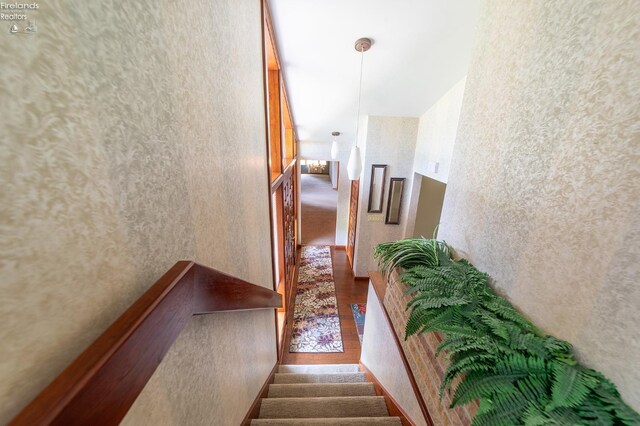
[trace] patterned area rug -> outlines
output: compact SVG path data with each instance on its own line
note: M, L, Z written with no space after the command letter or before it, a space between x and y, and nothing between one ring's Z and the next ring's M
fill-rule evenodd
M353 312L355 322L360 343L362 345L366 312L366 303L362 303L358 304L350 304Z
M337 303L330 250L328 246L303 246L301 256L293 318L292 333L289 352L344 352Z

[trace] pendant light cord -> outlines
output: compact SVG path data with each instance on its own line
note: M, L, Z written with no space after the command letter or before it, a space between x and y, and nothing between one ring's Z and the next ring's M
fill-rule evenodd
M358 101L357 118L356 133L355 146L356 148L358 143L359 129L359 121L361 105L361 93L362 83L363 69L364 47L362 47L361 50L361 66L360 71L359 92Z

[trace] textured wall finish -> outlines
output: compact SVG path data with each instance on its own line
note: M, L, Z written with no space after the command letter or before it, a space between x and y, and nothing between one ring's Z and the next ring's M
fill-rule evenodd
M414 171L430 178L446 183L448 178L452 155L456 137L466 80L464 77L457 83L425 113L420 117L414 162ZM433 161L439 164L436 172L433 167Z
M488 1L482 15L474 57L469 70L439 235L491 276L513 303L546 331L573 342L584 364L602 371L617 384L626 402L640 410L640 269L640 103L640 11L637 1Z
M373 374L376 378L399 405L410 417L416 425L427 425L421 410L393 336L394 331L390 327L384 316L383 308L376 294L371 282L368 289L367 309L361 356L361 361Z
M368 276L368 272L377 270L377 263L373 257L373 250L377 244L403 238L409 215L409 207L413 176L412 169L418 125L418 118L392 117L381 117L369 116L368 120L366 140L363 151L363 172L360 180L359 211L357 227L357 238L355 258L355 266L356 276ZM372 164L388 164L387 170L383 209L383 213L367 213ZM404 184L400 225L386 225L384 221L388 201L389 181L391 177L407 178ZM370 216L374 217L379 221L369 221Z
M229 0L180 2L139 2L61 1L42 3L38 12L38 33L28 37L1 34L0 71L0 175L3 183L0 195L0 342L0 423L6 422L66 366L136 298L179 259L192 259L266 287L272 287L263 89L260 2ZM125 424L238 424L276 361L273 311L215 314L194 319L179 338L128 415Z

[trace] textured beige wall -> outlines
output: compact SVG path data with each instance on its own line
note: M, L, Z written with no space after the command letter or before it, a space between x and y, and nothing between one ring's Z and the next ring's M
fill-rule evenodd
M459 127L443 211L440 236L492 276L497 287L544 330L574 343L580 356L587 365L599 369L617 383L626 401L640 410L640 267L640 103L640 11L637 1L505 1L487 1L480 22L475 53L468 74Z
M363 147L363 170L360 180L360 186L355 257L354 261L355 265L356 276L367 277L369 271L377 271L377 263L373 256L373 250L377 244L403 238L409 215L410 194L412 189L413 175L412 170L418 124L418 118L369 116L366 133L366 141ZM387 170L383 209L383 213L367 213L372 164L388 164ZM389 181L391 177L407 178L404 184L400 224L394 225L383 223L388 201Z
M382 306L371 283L368 285L367 310L361 356L361 361L371 372L398 404L410 417L416 425L427 425L414 392L399 351L394 340L393 331L385 318Z
M272 284L265 150L260 2L227 0L181 2L134 1L115 4L94 0L60 1L40 3L37 34L30 37L3 34L0 55L0 175L3 183L0 198L0 423L4 423L29 401L171 265L179 259L192 259L269 288ZM273 312L223 313L195 318L176 342L127 418L129 424L238 424L276 361Z
M446 183L448 179L452 155L456 138L466 79L464 77L450 89L426 112L420 118L414 160L414 171L435 180ZM439 163L437 172L428 166L431 161Z

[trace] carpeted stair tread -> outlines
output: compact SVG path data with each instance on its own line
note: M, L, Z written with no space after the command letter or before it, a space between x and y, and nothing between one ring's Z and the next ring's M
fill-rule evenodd
M359 372L359 364L313 364L311 365L280 365L277 373L287 373L310 374L337 373L355 373Z
M273 384L269 386L268 397L271 398L294 397L311 397L366 396L375 396L375 391L373 383L296 383L294 384Z
M259 418L280 419L303 418L370 417L383 417L388 416L388 411L383 396L351 396L349 397L326 397L304 398L268 398L262 399Z
M254 419L251 423L252 426L258 426L262 425L267 426L281 426L302 425L325 426L367 426L371 425L376 426L401 426L401 421L399 417L355 417L351 418L332 418L286 419Z
M367 382L364 373L336 373L314 374L282 373L276 373L274 379L274 383L278 384L291 383L356 383Z

